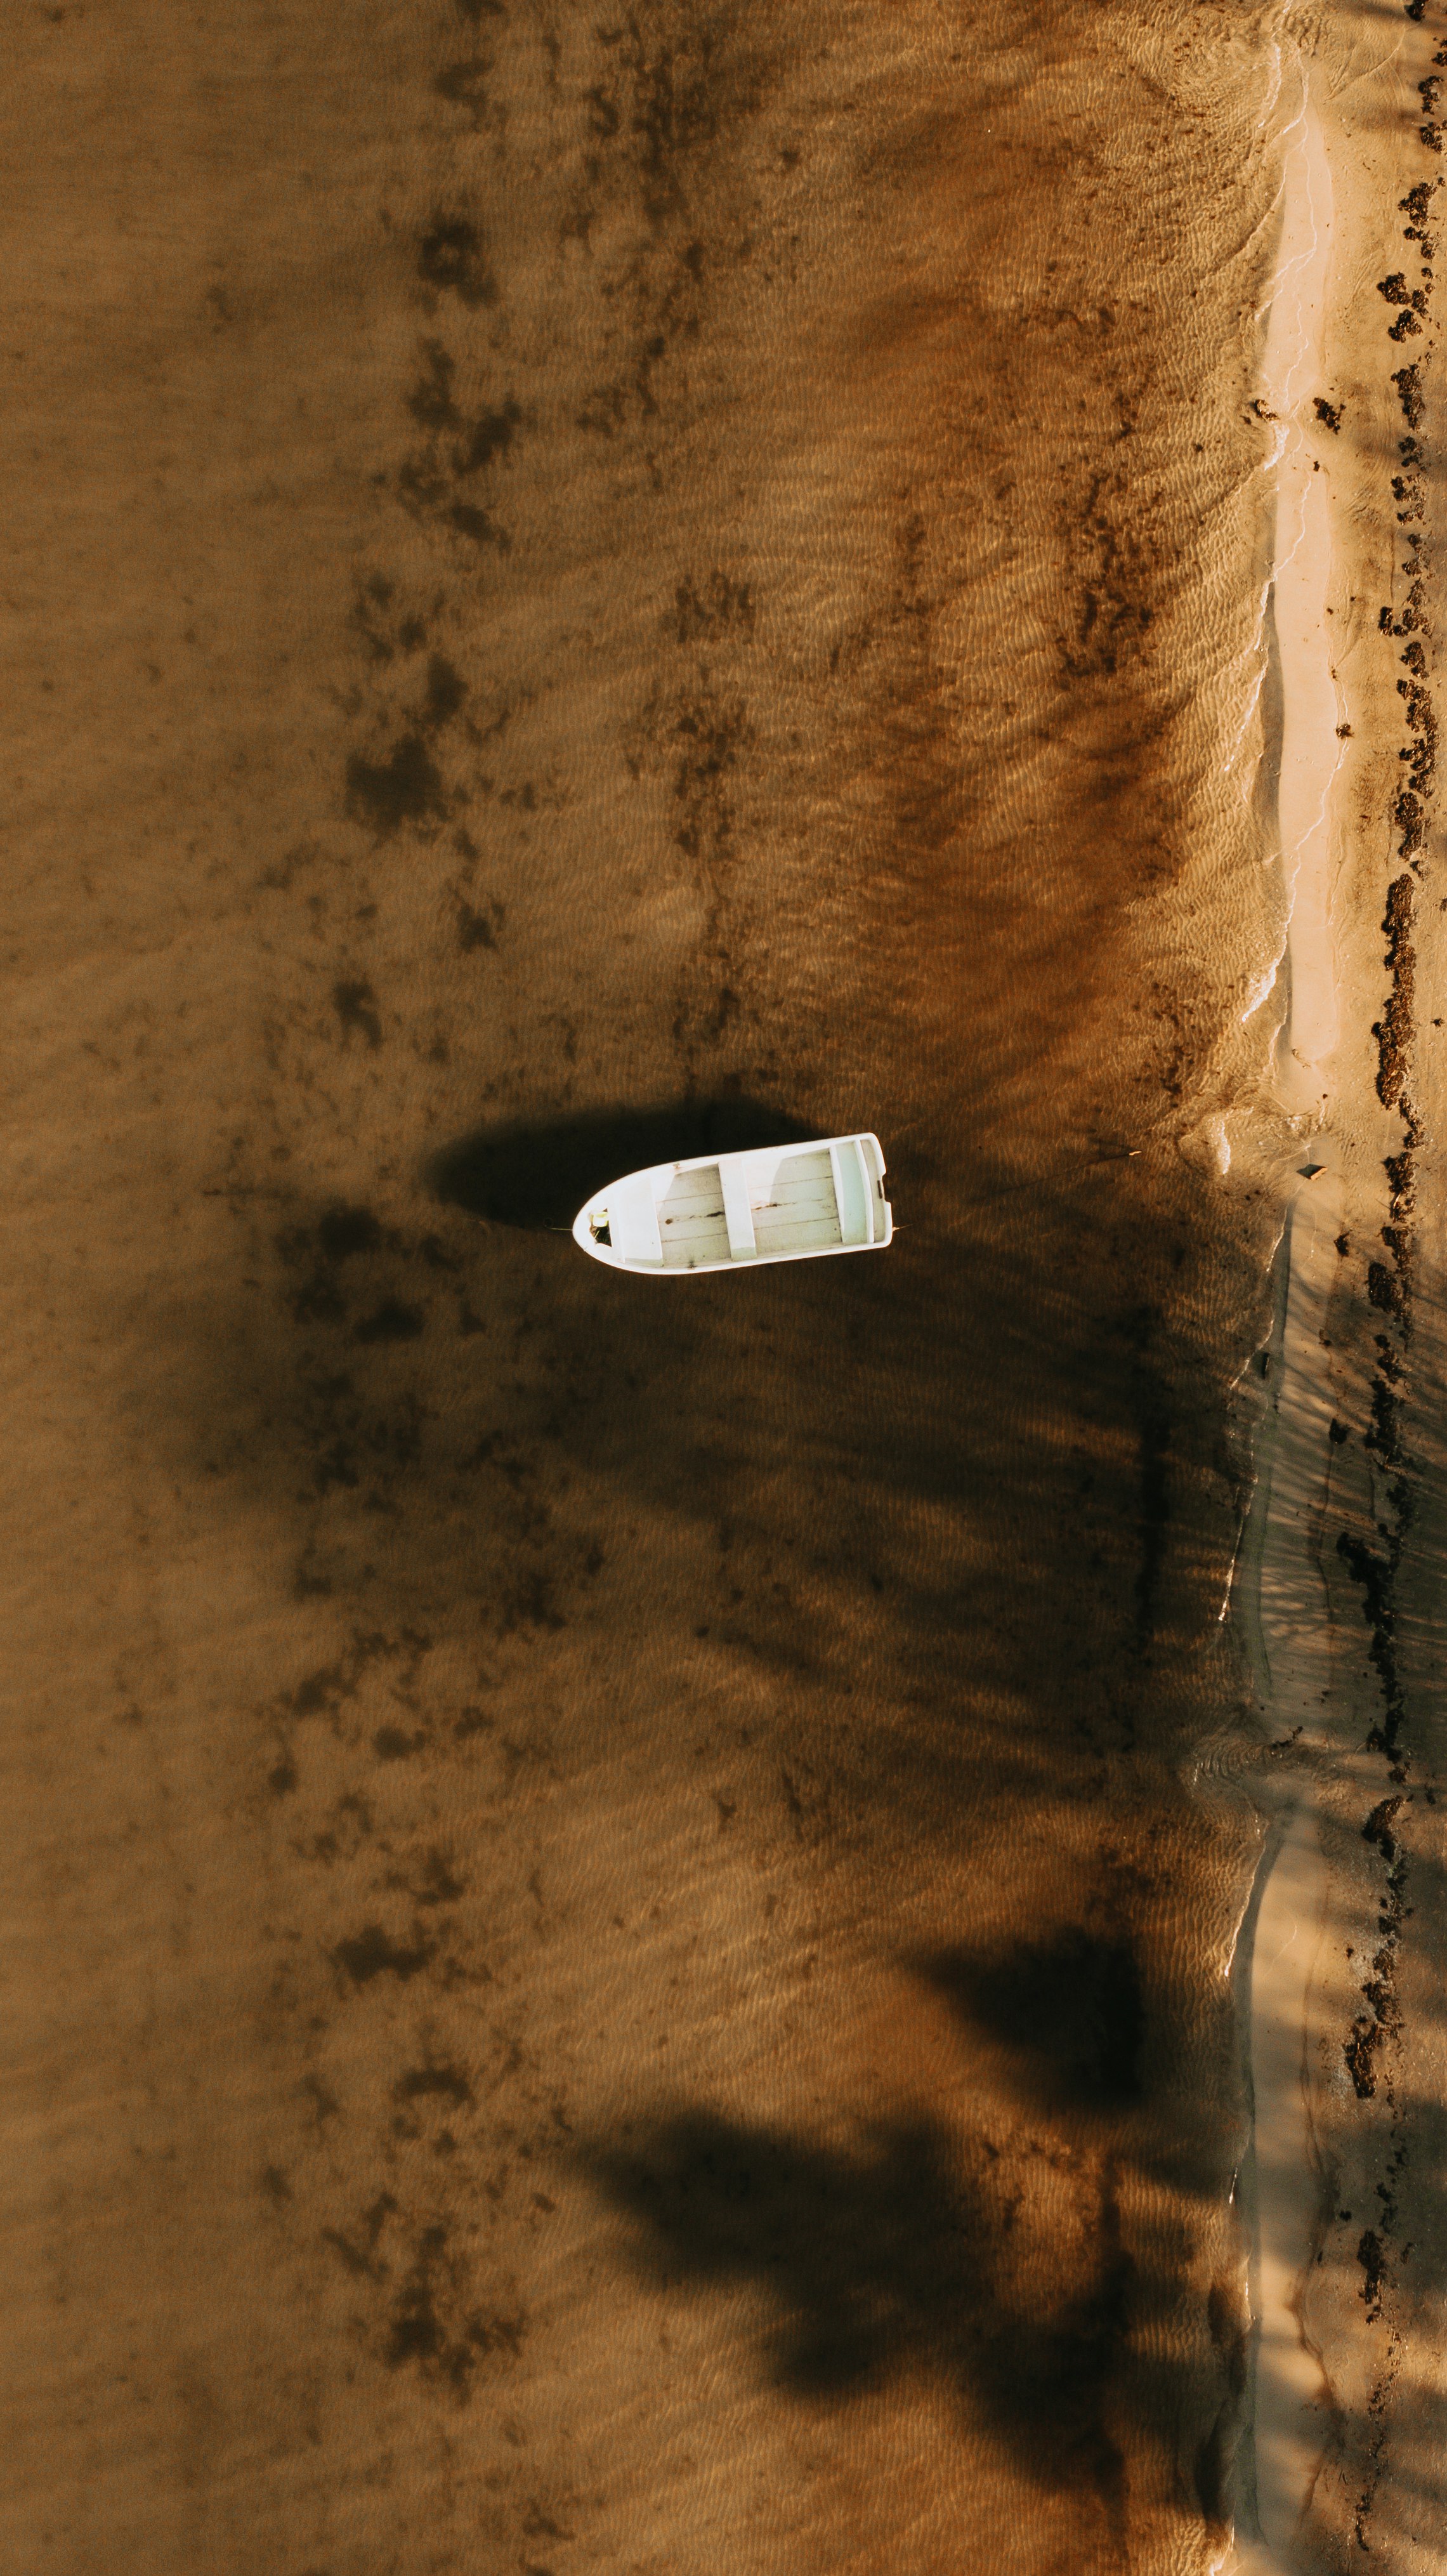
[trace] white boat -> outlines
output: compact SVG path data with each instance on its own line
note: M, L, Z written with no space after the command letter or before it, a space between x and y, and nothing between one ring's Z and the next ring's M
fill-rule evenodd
M617 1269L663 1276L710 1271L887 1247L892 1237L892 1209L884 1194L885 1163L877 1137L867 1132L815 1142L761 1148L662 1164L627 1176L598 1191L579 1213L573 1227L574 1240L589 1255Z

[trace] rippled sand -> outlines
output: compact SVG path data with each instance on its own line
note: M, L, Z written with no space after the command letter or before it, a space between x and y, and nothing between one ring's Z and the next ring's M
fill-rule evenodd
M1280 676L1262 637L1273 540L1259 356L1281 225L1283 30L1221 9L640 8L619 19L500 0L327 15L238 4L221 13L38 11L25 28L9 155L12 532L11 1252L7 1306L13 1922L23 1974L11 2127L11 2559L41 2569L361 2576L442 2571L1166 2570L1220 2561L1250 2439L1248 2251L1230 2191L1249 2132L1233 1945L1260 1851L1261 1690L1225 1607L1250 1483L1295 1109L1268 1090L1288 897L1275 818ZM555 1232L594 1181L670 1150L867 1124L884 1139L899 1236L889 1258L657 1286L600 1274ZM1365 14L1328 67L1401 106ZM1361 774L1382 845L1395 731ZM1369 984L1379 888L1352 899Z

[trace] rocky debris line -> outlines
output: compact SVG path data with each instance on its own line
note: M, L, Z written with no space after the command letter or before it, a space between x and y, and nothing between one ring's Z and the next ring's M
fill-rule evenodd
M1376 1087L1381 1103L1402 1118L1402 1144L1383 1161L1390 1194L1380 1257L1368 1264L1367 1295L1380 1316L1366 1447L1378 1476L1374 1539L1343 1530L1337 1541L1339 1555L1359 1588L1383 1705L1366 1745L1385 1758L1392 1791L1375 1805L1362 1828L1363 1839L1378 1850L1385 1868L1374 1946L1360 1987L1361 2003L1342 2051L1358 2099L1381 2097L1388 2111L1389 2146L1383 2178L1374 2185L1381 2215L1360 2236L1357 2254L1368 2323L1385 2327L1386 2347L1368 2407L1370 2431L1353 2524L1358 2547L1368 2552L1370 2516L1385 2468L1389 2401L1403 2349L1389 2311L1395 2267L1410 2249L1396 2247L1398 2196L1410 2150L1392 2083L1390 2043L1402 2029L1397 1976L1411 1863L1401 1832L1413 1805L1407 1704L1397 1644L1399 1575L1415 1512L1415 1480L1403 1433L1412 1347L1417 1166L1425 1132L1411 1093L1416 1016L1416 936L1435 787L1437 740L1429 591L1433 551L1426 527L1424 356L1418 356L1390 374L1405 425L1391 489L1406 548L1404 602L1380 611L1379 630L1400 645L1398 688L1409 738L1398 755L1407 773L1391 803L1398 866L1386 888L1382 924L1388 997L1373 1030L1378 1052ZM1421 282L1410 286L1405 269L1380 281L1378 291L1397 312L1386 336L1397 345L1423 335L1434 293L1433 200L1443 181L1423 179L1400 201L1404 241L1416 254ZM1434 71L1417 86L1424 110L1420 141L1436 154L1444 147L1436 112L1447 56L1446 43L1433 56ZM1406 17L1421 22L1426 0L1407 0Z

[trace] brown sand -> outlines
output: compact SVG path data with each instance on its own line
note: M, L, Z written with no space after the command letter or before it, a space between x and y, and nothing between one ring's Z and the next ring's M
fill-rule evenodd
M1183 2568L1221 2552L1244 2367L1241 2247L1227 2198L1244 2116L1225 1966L1257 1839L1249 1807L1187 1792L1194 1749L1240 1727L1244 1688L1222 1611L1247 1463L1223 1430L1226 1392L1266 1328L1274 1166L1225 1193L1214 1146L1261 1061L1245 1012L1281 926L1257 693L1265 426L1248 406L1275 201L1269 25L1214 9L641 8L616 23L560 8L166 9L27 17L7 151L12 559L7 1623L16 1686L7 1863L19 1997L10 2120L8 2564L81 2571L569 2571ZM890 1257L662 1288L604 1277L546 1229L596 1177L763 1117L882 1134L901 1233Z

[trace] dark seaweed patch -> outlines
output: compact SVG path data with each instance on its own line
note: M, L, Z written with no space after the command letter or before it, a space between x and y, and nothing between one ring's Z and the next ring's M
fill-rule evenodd
M407 408L422 427L434 431L455 425L459 419L452 391L456 362L442 343L430 340L421 345L422 372L407 398Z
M370 1923L356 1936L337 1944L331 1955L356 1987L364 1986L383 1974L393 1974L404 1984L426 1967L435 1954L435 1944L416 1940L411 1946L393 1941L380 1924Z
M329 2244L338 2255L351 2277L380 2281L387 2277L389 2266L377 2253L381 2237L388 2220L396 2213L398 2204L392 2194L384 2191L363 2214L359 2227L351 2236L330 2226L321 2230L322 2241Z
M449 2249L449 2231L436 2223L422 2230L413 2262L394 2299L382 2356L391 2369L415 2362L424 2376L446 2382L459 2402L467 2399L478 2364L489 2354L519 2358L528 2323L522 2313L459 2314L469 2287L464 2261Z
M488 903L485 909L478 909L459 895L456 902L458 947L465 955L480 948L494 952L505 917L504 907L494 901Z
M1376 2230L1363 2231L1359 2244L1357 2258L1364 2275L1360 2294L1367 2305L1369 2316L1374 2318L1381 2313L1381 2296L1387 2261L1386 2251Z
M425 1329L425 1316L421 1310L388 1297L369 1316L354 1326L353 1339L364 1344L392 1343L419 1339Z
M732 628L752 637L756 617L749 583L735 583L716 568L700 586L690 575L677 585L671 621L677 643L685 645L702 641L715 643Z
M456 532L478 545L490 545L500 552L510 552L511 539L506 530L500 527L489 512L473 504L458 501L448 504L443 515Z
M1379 2077L1378 2061L1384 2046L1401 2029L1401 2015L1395 1992L1395 1972L1405 1910L1404 1901L1408 1862L1391 1827L1406 1802L1401 1795L1380 1802L1361 1829L1363 1840L1378 1847L1387 1865L1387 1882L1379 1914L1380 1944L1370 1960L1371 1973L1360 1989L1365 2010L1357 2014L1343 2052L1358 2098L1370 2098L1376 2094ZM1379 2196L1384 2197L1384 2223L1389 2227L1396 2212L1379 2185Z
M372 829L379 839L389 839L406 825L420 825L445 817L449 806L442 778L421 733L404 734L384 760L373 761L356 752L349 756L346 769L345 805L348 816Z
M364 1036L370 1049L378 1049L382 1042L382 1030L373 987L364 980L338 981L334 986L332 1000L345 1038L349 1038L354 1029Z
M469 308L494 305L498 300L498 288L486 260L482 239L475 225L465 217L437 215L422 238L418 254L418 270L424 281L441 291L451 291Z
M1380 1021L1372 1026L1378 1041L1377 1091L1385 1107L1399 1105L1408 1069L1415 995L1415 953L1412 938L1415 907L1415 889L1412 877L1404 872L1389 887L1382 927L1387 939L1386 960L1391 980L1388 999ZM1398 797L1398 822L1405 821L1406 797ZM1420 825L1412 818L1415 835L1420 839Z
M410 1872L402 1871L390 1874L388 1884L403 1888L417 1907L424 1908L455 1903L466 1894L467 1881L460 1877L442 1852L435 1847L427 1852L420 1867ZM414 1739L412 1750L419 1749L426 1741L420 1736Z
M455 469L461 474L472 475L490 466L496 458L509 454L522 415L517 403L510 398L500 408L483 413L468 426L454 457Z
M375 1732L372 1741L373 1752L380 1761L394 1761L408 1758L425 1746L427 1739L424 1733L409 1734L394 1725L385 1725Z
M436 731L446 726L460 712L468 694L467 685L451 663L442 654L434 653L429 658L426 699L419 720L427 731Z
M316 1231L319 1249L327 1261L338 1262L379 1249L383 1239L381 1224L372 1211L365 1208L342 1204L325 1212L318 1222Z
M489 102L489 82L493 68L490 59L484 58L459 61L442 67L433 82L434 93L450 103L470 110L473 132L481 132Z
M471 2083L461 2070L449 2064L430 2062L424 2066L409 2070L396 2080L392 2089L393 2099L399 2103L408 2104L428 2097L442 2097L455 2107L470 2105L474 2098Z

